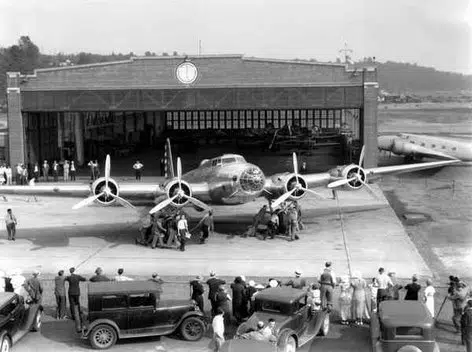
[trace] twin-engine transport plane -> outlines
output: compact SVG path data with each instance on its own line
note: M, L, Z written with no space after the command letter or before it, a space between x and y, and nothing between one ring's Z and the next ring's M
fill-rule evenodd
M395 173L408 172L444 166L458 162L457 160L440 161L414 164L371 168L362 168L364 151L362 149L359 165L354 164L338 167L324 173L320 173L299 175L296 154L293 154L293 172L278 173L267 178L259 167L248 162L239 154L226 154L210 160L203 160L197 168L182 175L181 158L177 158L177 175L170 178L163 185L127 184L119 185L110 175L110 158L107 154L105 165L105 176L96 180L92 185L66 185L4 186L0 187L0 194L15 194L72 197L87 197L72 208L77 209L95 202L106 206L116 202L124 206L134 208L131 202L147 200L156 206L150 210L151 215L168 206L181 207L192 205L199 209L209 209L208 204L236 205L246 203L260 197L265 197L271 201L274 209L284 201L301 199L306 193L311 193L319 197L324 198L310 188L324 186L334 189L345 185L352 189L359 189L364 186L375 195L367 183L369 177Z
M403 133L396 135L386 135L378 137L378 149L391 152L397 155L402 155L410 159L418 160L424 157L443 160L452 160L457 159L466 162L472 161L472 143L461 142L451 139L431 136Z

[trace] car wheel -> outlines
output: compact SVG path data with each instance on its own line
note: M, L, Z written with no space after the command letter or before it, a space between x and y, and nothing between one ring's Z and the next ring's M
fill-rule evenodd
M329 332L330 326L330 318L329 314L326 314L323 320L322 324L320 328L319 335L322 336L327 336Z
M0 334L0 352L10 352L11 350L12 345L11 341L6 332L2 333L4 334Z
M296 339L292 336L290 331L285 331L280 337L278 341L277 347L277 351L280 352L295 352L297 348Z
M36 331L34 332L40 331L40 330L42 323L42 312L39 308L34 319L31 329L31 331Z
M93 328L89 336L89 338L92 348L97 349L107 349L111 347L116 343L117 339L117 334L115 330L112 326L105 324L100 324Z
M184 339L188 341L196 341L200 340L203 336L205 332L205 323L200 318L194 317L187 317L183 322L180 327L180 331Z

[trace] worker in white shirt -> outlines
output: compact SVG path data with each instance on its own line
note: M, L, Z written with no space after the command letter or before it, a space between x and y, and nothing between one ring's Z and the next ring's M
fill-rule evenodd
M12 185L12 170L10 166L8 165L5 170L6 178L7 185Z
M123 275L124 271L124 269L123 268L119 268L117 272L119 274L114 277L115 282L116 281L133 281L133 279Z
M5 216L5 222L8 236L8 240L16 241L15 240L16 230L17 220L15 216L13 214L11 209L7 209L7 213Z
M144 166L138 159L133 166L133 168L135 171L136 180L140 181L141 179L143 166Z
M63 165L63 176L64 182L68 182L69 180L69 174L70 166L69 161L65 160L64 164Z
M180 249L181 251L185 251L185 247L186 241L190 234L190 233L188 229L188 224L184 214L182 214L178 220L177 225L180 243Z
M70 175L71 181L75 181L76 179L76 167L74 161L71 161L70 168Z
M384 268L380 267L378 270L379 275L377 277L378 288L377 295L377 309L379 308L380 302L381 302L388 299L388 292L389 288L393 286L393 283L391 279L385 272Z
M33 171L33 176L36 182L40 181L39 180L39 178L40 172L38 163L35 163Z
M225 330L224 321L224 311L220 308L218 308L212 322L213 334L214 352L216 352L220 351L221 347L225 341L224 334Z

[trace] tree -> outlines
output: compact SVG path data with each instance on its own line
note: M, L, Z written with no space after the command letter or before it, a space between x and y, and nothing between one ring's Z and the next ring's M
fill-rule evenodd
M163 51L162 56L168 56L170 55L166 52L164 52Z
M177 51L173 51L173 56L178 56L179 55Z

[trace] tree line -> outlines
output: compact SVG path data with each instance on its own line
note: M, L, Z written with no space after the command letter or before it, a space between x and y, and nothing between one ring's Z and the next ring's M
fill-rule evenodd
M41 53L37 45L27 36L21 36L17 44L4 48L0 46L0 92L0 107L6 104L6 85L7 81L6 72L20 72L24 74L32 74L36 68L46 68L97 63L126 60L136 55L132 52L124 54L111 52L113 53L105 55L82 52L74 54L57 53L52 55ZM420 66L415 64L388 61L384 63L375 62L378 68L378 77L380 88L396 93L413 92L428 92L468 90L472 89L472 75L438 71L433 68ZM159 55L151 51L146 51L144 56L176 56L180 54L176 51L171 54L164 52ZM354 65L373 64L373 58L365 58ZM295 59L295 60L316 62L316 59L304 60Z

